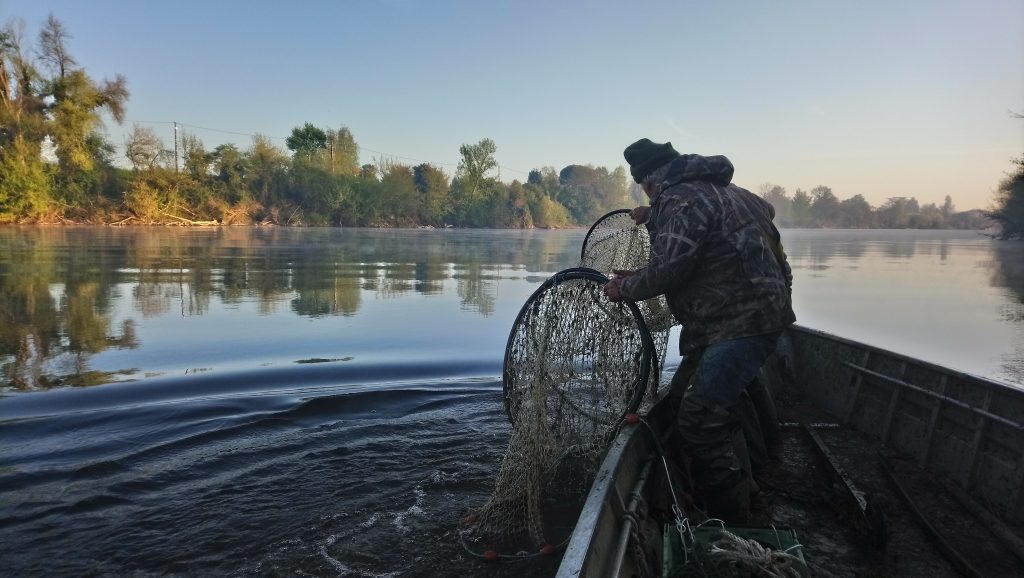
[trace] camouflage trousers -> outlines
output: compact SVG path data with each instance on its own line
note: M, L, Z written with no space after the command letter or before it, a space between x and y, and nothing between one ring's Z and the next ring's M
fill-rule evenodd
M761 367L774 350L780 333L775 333L719 342L687 356L673 377L670 394L671 402L676 409L676 441L682 445L691 460L690 469L697 493L712 492L734 488L751 475L751 464L756 467L767 462L765 433L778 426L773 404L766 388L756 378Z

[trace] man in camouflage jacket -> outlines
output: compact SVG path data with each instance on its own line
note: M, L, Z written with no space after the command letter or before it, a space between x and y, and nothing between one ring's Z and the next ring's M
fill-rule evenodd
M796 320L791 305L792 274L781 246L779 232L772 223L774 209L768 202L731 183L734 167L725 156L680 155L670 146L641 139L623 151L635 181L642 185L651 205L632 212L637 221L646 220L651 239L650 263L638 271L618 271L604 289L610 300L642 301L663 293L674 316L681 324L680 351L684 358L673 379L670 397L677 405L678 435L690 459L695 488L712 515L744 523L749 513L749 496L754 489L743 431L753 432L751 413L740 410L745 392L774 348L780 332Z

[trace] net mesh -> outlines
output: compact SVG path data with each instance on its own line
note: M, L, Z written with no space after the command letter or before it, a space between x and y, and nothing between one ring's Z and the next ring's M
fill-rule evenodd
M513 426L511 439L499 471L494 492L477 514L467 538L478 549L512 553L533 552L567 538L580 504L622 415L637 408L649 379L652 344L638 310L630 303L610 303L602 291L606 278L592 270L568 270L547 281L525 304L513 327L506 350L504 371L505 407Z
M592 268L610 276L617 270L635 271L648 265L651 244L650 236L645 227L634 222L628 209L620 209L606 214L594 223L585 237L581 252L580 266ZM637 304L652 336L657 354L654 360L651 385L649 389L652 398L656 396L671 330L675 322L664 296L659 296L641 302Z
M603 286L614 269L636 270L647 263L650 243L647 231L633 223L627 210L612 212L598 220L586 235L581 256L581 267L560 272L544 283L523 306L511 330L505 354L504 375L505 406L513 429L491 496L479 510L465 519L470 524L460 533L468 551L482 557L519 559L547 552L567 541L591 483L624 414L637 409L645 391L657 391L672 318L662 297L639 303L611 303L604 295Z
M614 270L634 270L644 266L649 262L650 237L644 226L635 224L630 215L629 210L621 209L604 215L593 224L585 237L582 248L580 266L594 269L610 276Z

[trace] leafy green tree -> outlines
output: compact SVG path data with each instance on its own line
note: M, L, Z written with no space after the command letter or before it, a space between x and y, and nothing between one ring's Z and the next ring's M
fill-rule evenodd
M37 86L42 82L42 78L32 59L27 56L28 49L24 47L24 21L8 23L0 32L0 84L0 152L8 144L20 139L24 146L30 147L31 154L38 157L42 143L46 135L44 97L37 91Z
M206 151L201 139L189 132L182 132L180 138L183 166L183 172L173 174L174 186L177 190L178 209L190 219L201 221L216 221L222 223L230 223L237 222L236 217L241 208L232 206L220 193L219 184L212 169L213 154Z
M391 225L405 226L415 224L419 211L419 196L416 186L413 169L406 165L388 160L382 160L379 164L382 169L382 176L381 183L383 187L384 201L384 212Z
M345 126L336 131L332 129L326 131L327 143L325 151L331 174L354 176L359 174L359 148L350 130Z
M211 177L211 165L212 159L211 155L206 151L202 141L194 135L186 132L181 135L181 142L184 172L197 180L206 181Z
M631 177L628 177L624 167L620 166L609 172L603 166L599 170L606 174L604 191L605 195L604 199L605 203L604 209L608 211L632 205L630 202L630 189Z
M486 138L473 145L464 144L460 148L461 159L458 168L458 175L465 189L465 194L469 202L477 202L479 198L478 194L485 178L488 173L498 167L497 161L495 157L496 151L496 144L490 139Z
M252 138L252 143L245 156L246 170L245 180L252 197L266 208L271 208L282 199L284 191L288 188L287 174L288 164L288 157L283 151L273 144L267 136L257 135Z
M1000 184L996 192L994 200L994 207L986 215L1000 225L1000 231L995 236L1000 239L1024 238L1024 154L1022 157L1014 161L1015 170L1006 177Z
M767 182L760 186L760 195L773 206L775 210L775 221L787 227L792 224L792 213L791 202L784 187Z
M426 163L415 166L413 172L415 188L419 196L419 204L418 219L421 224L440 226L445 223L445 218L450 214L452 206L447 175L439 168Z
M360 178L374 181L379 180L379 171L377 166L373 164L363 164L360 168L359 174Z
M956 211L953 203L951 198L948 194L945 198L943 205L941 209L944 221L948 221Z
M791 202L791 207L793 219L793 224L798 227L805 227L811 225L811 197L804 191L798 188L795 192Z
M45 133L44 102L34 87L40 80L37 69L26 55L22 43L24 24L11 22L0 31L0 176L0 222L14 222L39 218L49 212L52 203L51 194L52 184L41 156L41 148Z
M573 223L568 210L561 204L544 194L538 194L529 199L530 214L532 218L534 227L542 228L561 228L571 226Z
M321 151L326 150L328 143L327 133L308 122L301 127L293 128L291 135L286 140L286 144L287 148L295 153L297 158L308 161L310 161Z
M110 157L113 149L98 132L102 125L102 113L106 112L119 123L123 120L125 103L129 97L124 76L117 75L114 80L93 81L71 56L67 45L70 35L59 20L50 15L40 33L37 51L40 64L52 72L52 76L46 77L23 54L18 34L11 28L5 29L3 41L5 58L10 62L17 76L15 92L18 102L9 101L5 120L10 119L11 133L26 138L28 147L19 150L41 149L45 138L52 143L58 162L54 189L65 204L74 207L94 202L94 197L103 191L114 172Z
M91 156L87 141L90 135L102 126L101 110L107 110L117 122L122 122L124 113L123 107L128 95L124 77L119 77L114 81L106 81L101 85L94 83L83 70L75 70L62 77L50 81L48 95L54 99L47 109L50 119L48 132L56 147L56 155L62 170L67 171L92 169L95 158Z
M466 179L457 175L452 181L450 188L450 194L453 201L453 209L452 216L454 224L461 226L476 227L486 226L487 218L485 207L485 198L482 191L471 195L471 188Z
M155 173L151 172L146 175L135 178L124 195L124 204L134 217L144 222L153 222L158 220L167 204L166 193L166 188L158 183L154 187L153 180Z
M816 225L826 227L833 226L837 223L839 214L840 202L829 187L820 185L810 191L811 202L810 213L813 220Z
M37 218L47 213L51 204L50 195L51 184L43 163L34 149L20 136L0 150L0 223L8 223Z
M944 219L941 209L935 203L930 203L921 207L919 213L911 216L910 223L910 227L918 229L939 229L943 227Z
M498 168L498 162L494 155L498 150L494 140L485 138L474 144L464 144L458 150L462 157L450 190L453 209L453 216L455 223L467 226L493 226L498 214L504 210L505 185L486 174Z
M518 228L530 229L534 228L535 224L530 206L531 195L529 190L524 187L519 181L514 181L509 188L509 208L513 219L512 223Z
M289 221L295 224L316 225L323 225L330 224L329 219L341 200L342 187L340 181L332 177L328 172L321 168L302 164L294 166L288 173L289 185L288 200L294 203L295 211L289 211Z
M64 178L58 181L58 185L67 189L66 198L77 199L84 199L81 213L86 214L90 220L101 218L113 211L119 203L122 189L118 170L114 165L116 148L98 132L94 132L87 136L85 143L86 149L93 160L92 170L64 173Z
M528 174L527 184L535 187L550 199L556 199L560 192L559 173L552 167L543 167L540 169L534 169Z
M601 207L600 176L592 166L576 165L568 165L559 172L560 193L556 199L568 209L573 220L578 223L591 222L601 215Z
M235 204L251 196L245 184L247 169L245 160L241 152L234 144L228 143L217 146L211 153L211 162L220 197L230 204Z
M839 211L839 226L846 228L869 228L873 226L873 214L871 206L862 195L859 194L840 202Z
M879 208L878 213L879 224L884 228L908 228L911 224L911 216L920 212L920 208L915 198L897 197L891 197Z
M342 224L355 224L365 226L380 226L384 223L385 207L382 183L376 178L359 178L353 182L351 207L350 214L343 216ZM362 172L368 175L371 171L368 167L372 167L372 171L376 171L376 165L365 165Z
M595 167L591 165L571 165L562 169L559 174L560 190L558 200L568 208L574 220L578 223L589 224L609 211L622 208L630 202L625 169L619 167L610 173L606 167Z

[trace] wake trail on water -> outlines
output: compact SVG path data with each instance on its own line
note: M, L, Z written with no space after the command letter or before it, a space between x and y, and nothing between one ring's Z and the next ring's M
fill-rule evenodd
M396 372L380 376L389 379L366 383L350 381L232 391L237 375L226 388L211 387L205 396L170 401L166 391L147 396L101 393L104 402L72 412L34 411L26 404L0 418L0 435L6 440L0 458L0 540L12 555L11 568L22 573L154 570L191 573L215 571L230 574L270 563L291 567L332 565L320 552L327 547L333 560L363 572L366 564L345 554L346 542L325 545L324 536L348 536L354 541L376 533L413 532L419 524L439 521L430 504L461 508L461 500L488 490L487 485L509 434L501 403L501 380L494 375L459 376L479 369L470 363L450 376L394 380ZM308 547L285 556L271 555L283 535L297 534ZM443 518L452 525L461 512L444 510ZM352 524L367 523L362 533L350 533Z

